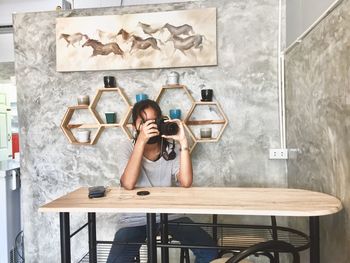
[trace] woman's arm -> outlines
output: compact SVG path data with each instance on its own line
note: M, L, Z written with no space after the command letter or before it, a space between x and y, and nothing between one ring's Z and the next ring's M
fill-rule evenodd
M191 187L193 180L193 174L192 163L189 149L188 144L186 137L183 141L180 141L180 169L177 178L180 183L181 186L186 187Z
M177 179L182 187L191 187L193 180L193 174L192 163L188 145L187 139L185 135L184 127L181 121L179 120L170 120L177 123L179 127L179 131L177 135L173 136L161 136L168 139L173 139L179 142L180 144L180 166L179 173L175 176L177 176Z
M141 131L137 139L132 153L120 180L121 184L125 189L130 190L134 189L140 174L142 159L144 151L145 146L149 138L153 137L159 134L158 129L157 131L157 126L154 122L154 120L149 120L144 123L141 127Z

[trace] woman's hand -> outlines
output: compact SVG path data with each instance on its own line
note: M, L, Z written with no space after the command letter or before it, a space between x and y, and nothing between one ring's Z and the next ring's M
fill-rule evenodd
M146 122L140 125L140 129L138 138L137 139L144 143L147 143L149 139L158 135L159 135L159 131L158 130L157 125L155 122L155 120L147 120Z
M165 120L165 122L175 122L179 126L179 130L177 134L176 135L172 135L166 136L167 135L162 135L162 137L168 139L172 139L178 141L182 147L186 147L188 146L187 139L185 133L185 129L181 120L177 119L172 119L174 120Z

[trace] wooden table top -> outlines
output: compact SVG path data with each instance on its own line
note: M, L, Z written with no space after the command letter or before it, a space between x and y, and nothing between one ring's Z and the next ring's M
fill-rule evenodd
M342 209L342 203L336 198L327 194L305 190L298 189L276 188L261 188L199 187L184 188L178 187L164 187L140 188L133 190L126 190L122 188L111 188L104 198L88 199L88 188L82 187L47 204L39 208L39 212L96 212L119 213L173 213L196 214L219 214L232 215L295 216L321 216L336 213ZM150 191L150 195L140 196L136 193L142 190Z

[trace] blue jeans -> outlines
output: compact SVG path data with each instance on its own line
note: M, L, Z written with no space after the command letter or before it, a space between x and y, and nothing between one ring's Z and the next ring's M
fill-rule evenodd
M208 233L198 226L188 226L168 225L168 232L172 237L173 239L178 241L182 244L203 245L215 246L216 244L212 238ZM113 243L106 263L128 263L135 262L134 258L138 256L141 245L118 245ZM114 240L116 242L145 242L146 238L146 226L137 226L135 227L128 227L120 229L115 235ZM216 258L218 253L217 249L191 249L196 258L195 263L208 263ZM193 223L193 221L186 217L175 219L168 222L176 222Z

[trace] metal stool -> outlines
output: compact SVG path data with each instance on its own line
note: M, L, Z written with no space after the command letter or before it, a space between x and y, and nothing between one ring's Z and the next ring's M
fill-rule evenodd
M229 258L221 258L217 259L213 261L209 262L212 263L225 263L227 262ZM240 261L240 263L254 263L251 261L247 260L244 260Z
M243 262L247 263L252 261L246 261L246 258L253 255L256 256L264 256L269 258L271 263L276 262L276 258L272 255L277 252L284 253L288 253L292 254L293 258L292 263L300 263L300 257L298 252L296 248L292 245L284 241L272 240L260 243L248 248L236 255L230 258L223 258L215 260L210 263L243 263Z

